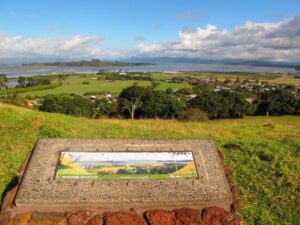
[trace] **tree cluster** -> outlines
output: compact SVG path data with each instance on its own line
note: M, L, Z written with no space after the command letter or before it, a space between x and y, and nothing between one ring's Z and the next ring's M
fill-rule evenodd
M247 114L251 114L251 105L247 102L242 94L234 92L226 91L213 92L209 91L204 91L196 97L189 102L189 106L193 108L197 108L207 112L210 119L227 118L240 118Z
M51 84L51 83L50 79L41 77L28 77L28 78L20 76L19 78L18 76L18 85L15 87L20 88L26 88L35 86L40 85L47 85Z
M91 101L82 97L77 95L73 96L65 95L49 95L44 97L42 105L38 108L42 111L49 112L63 113L61 114L71 115L75 116L92 118L95 117L96 111L95 113L95 108Z
M8 80L6 74L0 74L0 90L3 88L7 89L7 84Z
M115 111L114 106L105 99L101 100L97 100L94 102L88 99L78 95L65 95L49 95L45 96L39 108L39 110L47 112L51 112L60 113L80 117L94 118L98 118L104 115L109 117L113 116Z
M105 99L97 100L93 101L87 98L76 95L49 95L44 97L40 110L50 112L54 112L77 116L82 116L90 118L98 118L103 116L112 117L119 116L132 119L139 118L149 118L154 119L158 118L165 119L171 119L176 118L183 121L201 121L209 119L232 118L241 118L247 115L279 115L300 114L300 102L291 91L284 89L279 89L261 92L258 99L252 103L248 102L244 94L234 91L223 90L215 92L206 89L197 93L196 97L190 99L188 98L194 91L190 89L183 88L175 92L170 89L163 91L155 90L154 86L144 87L134 85L123 89L119 96L118 103L111 102Z
M123 89L119 96L119 113L125 117L130 117L131 119L138 118L159 118L168 119L177 117L179 112L184 108L184 104L177 96L161 91L154 90L153 87L140 87L135 85L127 88Z
M300 100L296 100L298 99L290 92L286 89L278 89L276 90L268 91L264 92L260 95L260 99L258 100L258 104L256 114L259 115L285 115L298 114L300 111Z
M150 76L149 75L139 74L131 74L121 75L117 73L110 73L105 76L106 81L107 80L144 80L148 81L152 80Z

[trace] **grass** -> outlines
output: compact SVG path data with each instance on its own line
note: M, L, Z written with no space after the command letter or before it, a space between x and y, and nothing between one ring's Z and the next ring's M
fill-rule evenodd
M28 91L19 95L24 97L28 95L33 96L43 96L49 94L74 93L82 96L85 92L102 92L119 93L125 88L136 83L141 86L150 86L152 82L148 81L143 81L125 80L120 81L98 80L96 75L89 75L85 76L76 75L72 76L68 76L63 83L63 85L53 89L42 90L38 91ZM164 82L161 82L157 89L164 90L168 88L177 89L181 87L189 87L189 84L176 84Z
M286 76L288 75L284 76L274 79L270 81L271 80L267 80L261 79L263 80L271 83L278 84L289 84L300 85L300 79L298 78L296 78L292 76Z
M245 224L299 224L300 218L299 214L300 208L299 200L300 142L300 116L266 117L250 117L242 119L209 121L200 123L190 122L185 123L172 120L126 120L110 119L91 120L83 118L76 118L63 115L39 112L7 105L0 103L0 192L2 193L19 168L26 155L32 148L38 138L54 137L83 138L121 138L126 139L130 138L143 139L186 139L207 138L212 139L225 155L225 162L229 166L233 179L236 184L241 201L241 215ZM231 143L241 146L241 150L225 149L221 146Z
M235 73L237 74L231 73L209 73L187 74L173 74L153 73L152 78L159 80L163 80L170 79L173 77L183 77L187 76L197 78L216 78L221 81L225 81L226 79L230 79L234 82L238 76L241 81L248 79L253 81L258 79L258 80L276 84L289 84L300 85L300 79L295 78L293 75L277 74L255 73Z

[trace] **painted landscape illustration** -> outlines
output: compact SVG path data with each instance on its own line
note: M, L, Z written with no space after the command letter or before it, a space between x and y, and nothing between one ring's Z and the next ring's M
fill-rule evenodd
M57 169L56 177L68 179L68 178L79 179L83 178L104 179L129 179L133 178L156 179L188 178L193 178L197 177L197 174L193 158L192 152L63 152L62 151Z

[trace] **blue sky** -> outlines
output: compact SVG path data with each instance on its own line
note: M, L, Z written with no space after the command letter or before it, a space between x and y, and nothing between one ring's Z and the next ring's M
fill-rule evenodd
M231 0L223 1L212 0L208 1L194 0L111 0L107 1L95 0L42 0L0 0L0 31L3 39L20 37L24 40L53 40L66 39L74 36L99 38L91 46L100 49L104 57L112 52L116 55L133 54L141 43L145 46L151 46L163 43L167 45L172 42L179 42L179 32L194 30L198 28L205 29L208 24L215 25L218 29L231 31L238 26L242 26L248 21L255 23L277 23L287 20L300 13L300 0ZM28 49L21 54L32 54ZM39 55L35 50L32 55ZM160 55L156 53L152 55Z

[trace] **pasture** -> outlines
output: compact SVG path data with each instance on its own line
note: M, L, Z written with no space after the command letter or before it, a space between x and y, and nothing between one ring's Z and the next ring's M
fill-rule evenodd
M52 89L43 90L37 91L30 91L19 94L24 97L29 95L32 96L42 96L50 94L60 94L65 93L82 95L86 92L120 93L123 89L134 84L141 86L151 86L151 82L149 81L122 80L112 80L96 79L100 76L92 75L73 75L69 76L64 80L62 85L56 88ZM183 87L190 87L190 85L184 83L182 84L169 83L165 82L161 82L157 88L159 90L164 90L168 88L177 89Z

